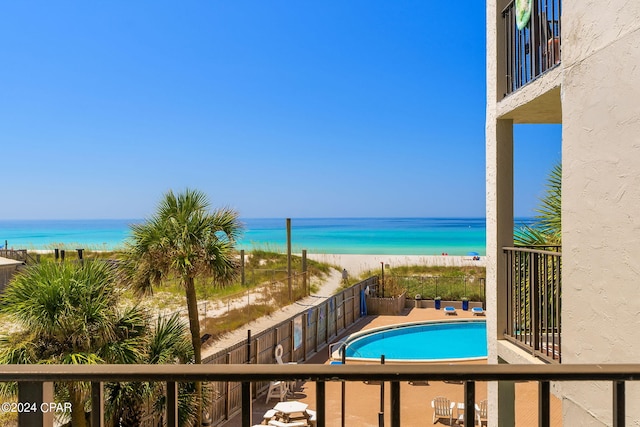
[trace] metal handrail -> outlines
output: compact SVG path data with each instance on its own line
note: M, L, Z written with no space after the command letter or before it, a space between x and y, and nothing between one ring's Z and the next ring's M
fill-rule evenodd
M51 382L80 381L103 382L136 381L174 381L178 382L201 381L221 381L244 382L281 380L334 381L413 381L417 380L452 381L640 381L640 364L492 364L482 365L472 364L438 365L403 364L367 365L354 364L336 365L314 364L263 364L259 365L241 364L219 365L132 365L118 364L80 365L0 365L0 382Z
M241 383L242 407L242 426L251 427L251 382L260 381L301 379L316 382L317 427L326 426L326 394L325 383L331 381L389 381L391 388L391 427L400 427L400 381L463 381L465 390L465 419L475 419L475 381L538 381L540 385L539 406L539 426L550 426L550 381L613 381L612 409L614 426L624 426L625 414L625 381L640 381L640 364L513 365L505 364L477 365L470 364L450 365L302 365L234 365L0 365L0 381L17 381L19 390L24 386L31 392L29 396L31 402L44 402L42 390L45 382L76 381L92 381L92 426L104 426L102 382L131 381L166 381L167 399L167 426L177 426L177 383L189 381L232 381ZM21 413L19 417L19 425L43 425L42 414L34 413ZM39 397L34 394L34 384L42 384Z
M528 253L556 256L561 256L563 252L559 251L550 251L546 250L538 249L534 246L516 246L514 247L503 247L503 251L516 251ZM549 246L543 246L546 247L551 247Z
M561 60L561 18L562 0L537 0L532 3L532 10L529 22L519 31L516 26L515 1L510 1L501 13L503 20L503 36L505 40L505 49L504 55L506 82L505 96L517 90L560 64Z
M505 333L505 339L522 348L531 351L534 356L539 357L550 363L561 363L561 265L562 253L558 251L550 251L525 247L505 247L507 273L506 278L507 303L506 307L507 327Z

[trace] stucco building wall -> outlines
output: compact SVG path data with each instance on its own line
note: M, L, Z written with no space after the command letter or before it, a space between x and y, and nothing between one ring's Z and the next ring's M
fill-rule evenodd
M563 204L562 285L562 363L640 363L640 2L624 0L597 1L587 0L562 0L562 64L505 98L502 93L504 88L502 24L500 13L508 2L501 0L487 0L487 290L489 357L490 363L521 361L503 340L498 342L504 329L504 283L501 247L508 246L513 224L513 123L562 123ZM562 394L565 425L611 425L612 391L610 383L563 383L557 390ZM489 417L498 425L510 425L510 416L502 417L504 411L509 411L508 394L496 384L489 387L489 397L494 403ZM640 425L640 386L627 382L627 425Z
M640 2L620 1L602 2L567 2L563 15L563 72L562 95L563 123L563 293L562 297L563 363L640 363L640 228ZM611 418L611 384L574 384L563 386L566 402L566 416L576 418L580 408L586 413L580 422L609 425ZM628 383L627 423L636 426L640 419L640 405L631 403L640 401L637 387Z

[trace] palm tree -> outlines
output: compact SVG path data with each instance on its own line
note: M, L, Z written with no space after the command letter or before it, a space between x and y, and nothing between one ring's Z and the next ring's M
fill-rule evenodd
M152 402L156 413L164 413L164 392L160 383L122 382L118 383L107 383L105 387L107 398L106 414L113 424L125 427L140 425L144 411L143 406L146 402ZM146 345L145 353L141 363L155 364L189 363L193 358L193 352L190 341L187 327L178 314L168 317L159 317ZM179 383L179 426L185 426L197 417L194 411L195 403L195 397L192 384Z
M142 359L147 326L145 313L137 307L121 310L118 306L118 294L115 289L113 269L105 263L96 261L83 264L67 263L42 263L29 267L13 279L0 299L0 310L11 317L21 327L20 331L0 339L0 363L18 363L27 364L48 363L71 364L120 363L139 363ZM88 402L88 388L85 383L56 383L56 395L70 401L72 405L71 422L74 427L86 427L85 408Z
M545 194L540 200L540 204L536 211L535 221L531 226L524 225L517 229L514 235L514 239L517 244L525 246L533 246L540 245L544 246L561 245L561 198L562 168L560 162L552 168L547 179L546 190Z
M222 208L209 212L210 205L205 194L197 190L188 189L175 195L172 191L167 192L159 204L156 213L144 223L131 226L132 238L128 248L124 266L125 276L135 290L143 294L150 293L153 285L173 276L179 276L185 291L194 359L196 364L201 364L201 341L195 282L196 277L203 276L211 277L219 284L229 283L237 276L238 268L234 246L242 227L235 211L228 208ZM201 416L200 402L198 402L198 424Z

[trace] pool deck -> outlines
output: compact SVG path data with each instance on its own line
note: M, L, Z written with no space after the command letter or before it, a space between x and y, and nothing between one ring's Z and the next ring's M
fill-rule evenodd
M464 385L460 384L431 381L427 384L417 384L401 383L401 426L415 426L432 425L432 417L433 411L430 405L431 400L437 396L443 396L455 402L463 402ZM349 426L378 427L378 413L380 409L380 385L370 385L359 382L347 382L345 388L346 416L345 425ZM446 315L442 310L428 309L406 309L401 316L368 316L346 331L343 336L359 331L387 325L427 320L452 320L466 318L479 318L470 312L457 309L457 316ZM537 383L524 383L516 383L516 426L538 426ZM341 382L328 382L326 388L327 427L341 427ZM316 409L314 383L300 381L293 396L288 400L297 400L307 403L310 409ZM265 396L261 395L259 399L253 403L253 424L260 424L263 414L277 403L277 399L271 399L267 405L264 401ZM560 400L552 396L551 403L551 426L562 426L562 412ZM487 397L487 382L476 382L476 403ZM390 425L389 410L390 388L388 382L385 386L385 425ZM308 363L328 363L328 351L325 349L306 362ZM223 425L227 427L240 427L241 417L237 416ZM486 364L485 360L465 363ZM438 421L437 425L448 425L448 422Z

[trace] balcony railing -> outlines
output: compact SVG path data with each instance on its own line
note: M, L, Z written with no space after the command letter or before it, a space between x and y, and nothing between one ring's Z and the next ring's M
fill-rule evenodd
M237 382L241 383L242 427L252 427L252 382L278 380L307 380L315 382L316 392L317 427L325 427L327 419L326 394L325 384L330 381L381 381L390 383L390 427L399 427L402 405L400 392L402 384L408 381L464 381L465 419L474 420L475 381L537 381L539 385L538 413L540 426L550 426L550 381L611 381L613 385L612 403L613 413L612 426L623 426L625 421L625 382L640 379L640 364L592 365L463 365L300 365L95 365L5 365L0 368L0 382L16 381L18 385L20 403L29 403L29 408L36 408L35 412L19 411L19 426L53 426L51 401L51 382L83 381L91 383L91 426L104 427L104 404L103 383L125 381L166 382L166 426L171 427L177 426L178 382L208 381Z
M528 22L522 29L518 29L516 8L514 0L502 12L505 39L506 89L505 95L510 94L550 69L560 64L561 56L561 0L532 0L532 10Z
M506 339L548 362L561 363L561 253L557 247L531 248L503 248L507 258L507 324Z

